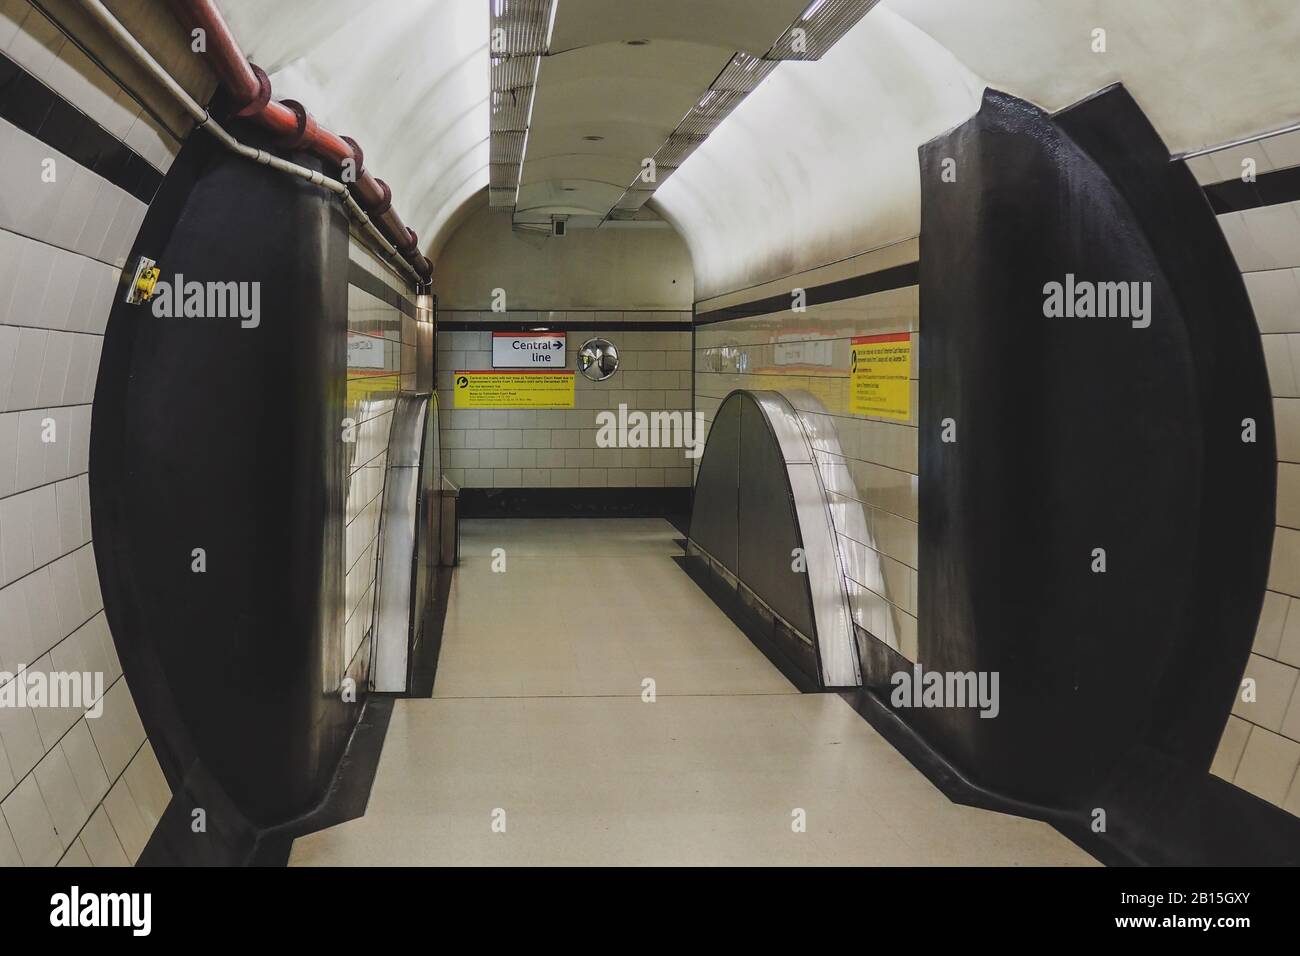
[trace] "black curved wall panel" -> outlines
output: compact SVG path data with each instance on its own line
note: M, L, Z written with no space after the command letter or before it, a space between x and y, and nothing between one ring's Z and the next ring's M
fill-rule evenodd
M1273 522L1275 471L1271 408L1263 360L1249 300L1211 211L1190 173L1170 155L1125 90L1115 87L1055 117L1013 97L990 90L975 118L922 147L919 653L926 670L1000 672L1001 714L985 720L973 709L908 710L899 714L975 782L1016 799L1060 807L1095 807L1138 765L1174 765L1204 777L1244 668L1265 586ZM1045 284L1075 281L1151 283L1151 323L1140 329L1124 318L1046 317ZM957 442L942 442L940 422L955 419ZM1257 422L1256 442L1241 442L1244 417ZM1105 573L1092 570L1097 548L1105 550Z
M734 575L739 573L738 543L737 470L740 461L742 409L742 401L723 402L719 407L710 428L696 479L689 536Z
M778 441L758 404L742 389L732 392L721 404L712 423L701 460L689 536L743 584L738 600L746 605L745 589L811 641L818 639L808 575L792 570L794 550L803 546L786 464ZM820 688L821 680L816 648L749 601L745 610L759 617L744 621L746 632L793 682L806 689Z
M809 592L807 573L792 573L795 552L803 545L784 458L761 410L748 402L741 408L741 421L737 519L739 577L787 621L804 634L812 637L817 634Z
M250 820L269 825L299 814L318 801L341 754L365 693L360 680L355 703L341 700L337 667L343 588L344 457L341 444L346 354L348 231L344 211L321 189L233 156L205 151L184 194L174 228L140 251L158 259L164 280L250 282L260 286L260 325L245 329L238 318L157 318L147 306L116 306L110 321L94 419L91 473L97 543L110 554L101 563L110 622L148 684L140 709L173 774L208 776ZM206 550L206 573L190 569L195 547Z

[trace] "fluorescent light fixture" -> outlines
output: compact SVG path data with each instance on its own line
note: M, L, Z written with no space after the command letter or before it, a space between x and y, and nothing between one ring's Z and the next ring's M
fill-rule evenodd
M522 183L523 169L527 148L530 130L530 127L525 129L523 145L521 151L521 155L516 187L515 200L515 204L517 207Z
M544 50L547 53L549 53L558 11L559 0L552 0Z

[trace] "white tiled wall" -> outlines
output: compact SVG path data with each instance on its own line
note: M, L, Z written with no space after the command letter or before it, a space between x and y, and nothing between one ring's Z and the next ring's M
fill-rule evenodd
M180 146L135 100L26 0L0 0L0 50L74 105L114 136L124 142L160 171L167 171Z
M838 439L838 450L827 444L815 448L824 482L831 494L833 518L846 571L853 614L859 625L912 661L917 659L918 441L915 420L918 397L917 381L918 287L910 287L809 307L805 313L782 312L700 325L696 334L695 389L697 406L709 423L724 398L735 389L766 389L780 392ZM913 339L912 421L904 422L853 415L849 410L850 340L855 336L910 331ZM867 258L858 264L868 271L896 264ZM799 278L788 281L786 289L805 286ZM740 304L740 297L729 296L727 305ZM773 288L763 288L762 296L773 294Z
M626 322L689 323L690 312L445 312L439 314L439 321L524 323L540 326L562 322L582 322L591 328L567 333L566 368L576 369L576 352L588 337L605 336L619 349L620 369L612 378L596 384L577 374L575 408L555 410L455 410L451 383L456 369L491 369L491 331L439 331L437 338L436 386L438 390L444 475L459 486L472 488L629 487L688 487L692 482L691 462L680 448L597 448L597 413L626 405L629 411L679 411L689 415L691 408L691 333L687 331L621 331Z
M1252 652L1244 677L1255 680L1255 700L1247 703L1239 692L1212 767L1212 772L1261 798L1300 816L1300 522L1300 335L1300 201L1220 215L1219 221L1243 275L1260 330L1273 398L1279 461L1277 519L1269 582ZM1300 164L1300 132L1189 160L1189 165L1203 185L1241 177L1244 159L1253 157L1259 174Z
M104 674L104 713L97 718L82 710L0 707L0 865L86 864L125 865L135 861L170 799L170 791L140 721L105 618L91 536L87 471L91 410L105 326L121 270L147 208L137 199L0 119L0 671L90 671ZM0 0L0 48L164 171L178 148L101 72L27 3ZM56 182L42 182L42 159L55 158Z

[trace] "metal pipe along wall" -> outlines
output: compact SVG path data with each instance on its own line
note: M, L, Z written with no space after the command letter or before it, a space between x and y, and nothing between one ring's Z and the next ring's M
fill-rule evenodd
M358 204L371 218L380 231L425 282L432 278L432 263L420 252L417 234L406 226L392 205L391 189L363 167L364 154L355 141L338 135L320 125L303 105L293 100L274 101L270 81L265 72L247 60L220 11L212 0L171 0L171 6L177 17L190 29L202 29L206 35L206 60L235 104L237 116L250 119L273 133L285 148L308 151L343 170L344 164L352 160L352 176L343 176Z

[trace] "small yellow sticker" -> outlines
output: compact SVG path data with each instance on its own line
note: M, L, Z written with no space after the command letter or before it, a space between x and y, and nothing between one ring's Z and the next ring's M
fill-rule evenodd
M907 421L911 420L911 335L907 332L853 338L851 344L850 413Z
M453 372L454 407L460 409L563 409L575 407L575 373L571 371L522 370L507 372L474 370Z

